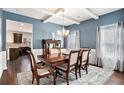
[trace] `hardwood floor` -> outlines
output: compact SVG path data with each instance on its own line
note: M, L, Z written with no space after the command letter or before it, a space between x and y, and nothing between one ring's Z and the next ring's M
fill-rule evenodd
M24 57L21 57L14 61L8 62L7 67L8 65L8 69L4 71L2 76L0 80L0 84L3 85L15 85L17 82L17 73L25 71L30 71L30 63L28 59L27 60L27 56L22 56Z
M20 72L26 71L30 71L30 66L29 61L26 56L24 56L19 58L15 61L8 62L7 66L8 64L8 69L5 71L4 71L2 76L0 80L0 85L13 85L17 84L17 79L16 74ZM115 71L113 75L111 77L105 84L106 85L124 85L124 73L116 71Z
M105 84L108 85L124 85L124 73L117 71L115 71L113 75L111 77Z

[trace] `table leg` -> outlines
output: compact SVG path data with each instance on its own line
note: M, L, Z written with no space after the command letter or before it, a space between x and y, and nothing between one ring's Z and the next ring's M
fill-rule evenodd
M54 85L56 85L56 77L57 79L56 72L56 67L54 66L52 66L54 70L55 71L53 76L54 80Z

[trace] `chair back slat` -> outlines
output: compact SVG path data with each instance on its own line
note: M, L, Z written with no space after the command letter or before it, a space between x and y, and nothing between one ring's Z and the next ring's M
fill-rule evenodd
M81 53L81 63L88 63L89 55L90 49L85 49L87 50L82 50Z
M26 51L28 52L28 56L30 61L31 69L33 73L37 74L37 70L35 57L34 56L32 52L30 51Z
M72 65L78 64L78 61L80 50L74 50L70 52L69 57L69 66L74 66Z
M81 58L82 56L82 61L84 61L88 60L88 55L89 51L87 50L85 52L84 50L82 54Z

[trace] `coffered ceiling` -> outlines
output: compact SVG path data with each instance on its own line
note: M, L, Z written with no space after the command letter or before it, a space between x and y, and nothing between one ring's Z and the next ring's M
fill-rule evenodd
M119 10L121 8L4 8L3 10L11 12L18 14L19 14L31 17L38 19L43 20L44 23L47 23L48 22L57 24L62 25L68 26L69 25L76 24L80 24L81 21L83 21L93 18L95 20L99 19L99 16L115 11ZM63 14L64 16L64 25L63 22ZM63 12L64 10L64 14Z

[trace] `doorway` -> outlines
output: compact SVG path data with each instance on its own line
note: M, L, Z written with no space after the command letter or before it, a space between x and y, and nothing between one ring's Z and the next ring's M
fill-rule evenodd
M6 46L7 60L11 60L9 61L17 59L18 55L19 57L20 47L21 49L27 47L28 47L32 49L33 47L33 26L32 24L16 21L10 20L6 20Z

